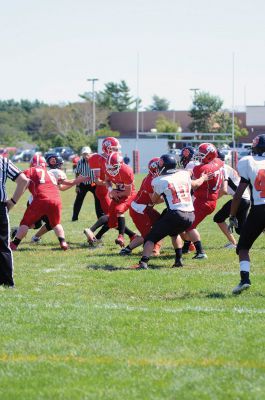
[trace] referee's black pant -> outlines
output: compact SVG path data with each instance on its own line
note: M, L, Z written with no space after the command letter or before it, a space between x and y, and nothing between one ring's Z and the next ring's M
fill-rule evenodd
M13 258L11 250L9 246L9 220L7 208L5 204L1 202L0 205L0 285L14 286L13 273Z
M90 192L93 194L94 198L95 206L95 211L98 219L99 218L104 214L104 213L101 207L100 202L95 193L96 186L91 186L90 184L86 185L84 183L80 183L79 188L73 207L73 212L72 221L78 220L79 213L81 209L84 200L87 193Z

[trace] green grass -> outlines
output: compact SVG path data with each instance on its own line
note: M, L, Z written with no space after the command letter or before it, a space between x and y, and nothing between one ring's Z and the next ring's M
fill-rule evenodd
M264 331L265 298L264 253L264 237L259 238L252 251L252 289L237 297L231 296L231 289L239 282L238 261L234 251L221 249L226 241L210 217L199 226L208 259L200 262L191 260L192 255L186 255L184 269L170 269L175 257L169 239L165 240L161 257L151 261L151 269L144 271L127 270L128 266L137 262L141 253L137 248L131 257L120 257L114 241L117 233L113 231L105 234L105 247L92 250L87 248L82 230L95 220L92 196L88 194L77 222L71 222L72 206L75 194L73 189L62 194L64 208L63 221L67 239L71 247L67 252L61 251L54 234L50 232L44 237L41 245L30 245L31 230L14 256L16 290L0 290L1 311L0 358L0 399L173 399L264 399L265 388ZM11 212L11 225L17 225L24 211L27 195ZM11 194L14 186L8 185Z

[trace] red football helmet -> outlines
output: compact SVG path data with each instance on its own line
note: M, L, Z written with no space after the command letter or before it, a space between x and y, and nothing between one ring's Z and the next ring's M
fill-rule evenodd
M109 174L109 175L114 176L118 175L120 169L123 162L123 159L120 153L116 152L112 152L108 157L106 163L106 169Z
M149 161L148 166L149 171L151 175L155 177L156 176L159 174L159 168L158 164L159 160L159 157L154 157L156 158L153 158Z
M106 155L110 155L111 153L119 151L121 148L119 141L114 137L108 137L104 139L102 143L102 152L106 154Z
M34 154L34 155L31 160L30 163L30 167L46 167L46 161L44 157L39 154Z
M210 162L215 158L217 157L217 150L215 146L213 144L209 143L203 143L199 145L198 150L196 154L196 160L197 160L201 163L206 164Z

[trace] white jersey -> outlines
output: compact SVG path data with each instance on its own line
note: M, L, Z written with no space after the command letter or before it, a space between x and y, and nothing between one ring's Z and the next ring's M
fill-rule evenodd
M62 181L66 179L67 179L67 177L64 171L58 168L54 169L50 169L48 172L48 173L51 177L52 178L52 182L56 185L58 185L58 182L59 180Z
M252 196L251 200L254 205L261 205L265 204L265 156L260 156L254 155L256 156L247 156L242 158L238 163L238 169L240 177L244 179L249 182Z
M197 161L192 160L186 165L185 169L186 171L190 171L191 176L193 174L193 170L196 165L199 165L199 162Z
M236 190L240 182L240 178L236 170L230 166L226 164L224 166L224 179L228 181L228 190L227 188L228 195L234 196ZM249 201L250 199L250 193L248 187L244 192L242 198Z
M163 175L157 177L153 179L152 184L155 193L163 196L168 209L171 210L176 210L192 212L194 209L192 200L191 195L191 181L190 172L183 170L177 170L177 172L173 174Z

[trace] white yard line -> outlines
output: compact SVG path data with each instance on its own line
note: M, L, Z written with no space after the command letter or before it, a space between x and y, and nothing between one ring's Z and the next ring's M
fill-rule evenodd
M146 312L153 312L176 313L190 312L207 313L226 313L230 312L240 314L265 314L265 309L256 309L241 307L223 308L211 307L193 306L179 307L173 308L149 306L151 307L142 307L134 306L123 304L100 304L96 305L93 305L93 307L101 309L105 309L122 310L131 312L135 311Z

